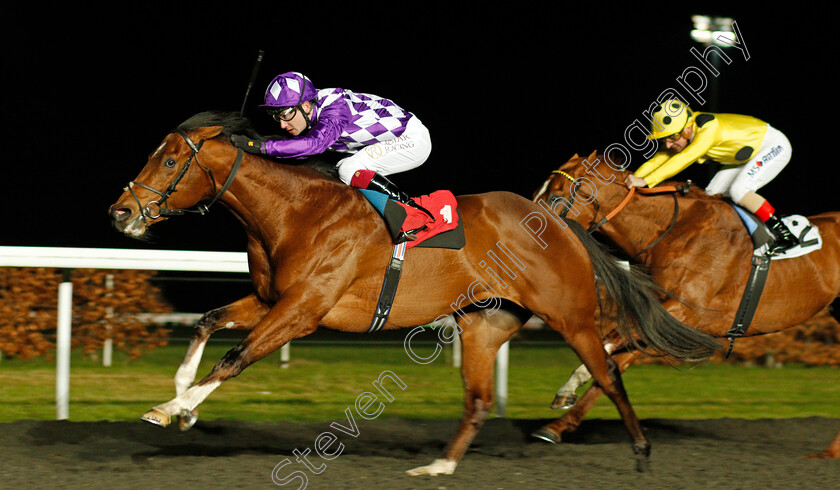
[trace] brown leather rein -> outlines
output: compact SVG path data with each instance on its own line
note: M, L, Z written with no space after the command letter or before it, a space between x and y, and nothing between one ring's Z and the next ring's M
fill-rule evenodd
M613 218L624 209L636 192L642 195L655 195L668 193L672 193L674 200L674 210L672 220L667 229L653 242L632 257L635 258L649 250L667 235L675 225L677 221L679 212L679 206L677 192L685 195L689 192L691 181L689 181L683 186L664 186L653 188L648 188L632 187L618 206L596 223L594 216L590 227L587 231L591 234ZM566 172L559 170L554 170L551 174L558 174L569 180L573 183L575 190L580 188L580 182ZM570 202L559 215L564 218L573 205L574 201L574 192L570 192ZM600 206L596 199L592 199L596 208L596 216Z

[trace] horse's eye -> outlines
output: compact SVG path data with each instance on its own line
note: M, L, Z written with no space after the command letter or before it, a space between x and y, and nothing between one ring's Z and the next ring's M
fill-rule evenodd
M164 164L164 166L168 168L172 168L175 166L175 162L174 160L170 158L171 159L166 159L163 164Z

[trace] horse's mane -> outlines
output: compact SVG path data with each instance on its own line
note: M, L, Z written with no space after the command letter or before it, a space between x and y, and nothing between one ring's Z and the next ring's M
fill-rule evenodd
M221 133L217 138L223 138L229 143L231 135L238 134L246 135L252 138L257 138L261 135L254 129L249 119L234 112L216 111L206 111L194 115L179 125L177 129L186 132L209 126L219 126L223 128ZM281 161L285 164L308 167L337 180L336 158L329 158L333 155L318 155L304 160L288 159ZM268 139L286 139L285 135L271 137Z
M233 112L213 111L206 111L194 115L179 125L176 129L186 132L209 126L222 126L223 128L221 135L229 141L231 135L236 134L248 135L250 137L260 136L253 127L249 119Z

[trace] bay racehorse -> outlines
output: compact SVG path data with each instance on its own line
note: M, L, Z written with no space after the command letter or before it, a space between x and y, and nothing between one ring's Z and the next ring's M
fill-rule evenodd
M609 162L603 155L594 152L587 157L574 156L550 175L545 183L534 194L534 201L594 229L634 261L644 266L660 286L674 295L663 300L666 310L683 323L716 337L724 337L732 326L749 277L753 243L742 220L730 204L719 196L709 196L696 187L685 193L686 183L666 183L658 188L629 191L624 184L625 171L620 163ZM807 218L820 230L823 241L822 248L800 257L773 261L754 317L745 336L768 334L798 325L834 303L832 314L837 318L840 306L840 212L829 212ZM557 394L552 408L574 406L562 417L534 434L552 442L560 442L563 433L576 429L601 392L595 384L578 400L573 390L589 380L583 365ZM607 349L623 371L640 355L632 349L623 349L622 341L614 336L606 338ZM814 457L840 457L840 437L840 432L828 448Z
M247 254L254 294L208 313L197 323L193 339L176 376L176 397L149 410L142 419L165 427L177 416L183 429L190 428L197 416L197 406L224 381L294 339L307 335L320 326L346 332L365 332L370 324L393 245L382 218L360 192L307 166L284 163L240 151L229 142L231 134L253 134L248 121L233 114L210 112L195 115L166 136L109 212L116 229L131 237L142 238L150 226L170 216L189 211L205 212L219 201L239 219L247 234ZM414 247L406 253L399 290L384 329L421 326L452 312L454 303L461 334L466 413L443 458L409 472L413 474L452 473L484 421L493 401L493 367L498 348L516 333L533 312L565 338L619 410L629 432L638 466L644 467L650 447L624 391L618 371L603 348L594 315L597 306L596 275L624 314L627 338L641 337L663 354L687 358L705 358L721 346L720 342L674 321L660 305L654 283L647 275L623 270L579 225L573 226L546 216L538 205L513 193L495 192L457 198L467 244L460 250ZM208 375L194 384L198 362L209 335L222 328L248 330L246 337L220 359ZM563 254L562 264L557 265L556 254Z

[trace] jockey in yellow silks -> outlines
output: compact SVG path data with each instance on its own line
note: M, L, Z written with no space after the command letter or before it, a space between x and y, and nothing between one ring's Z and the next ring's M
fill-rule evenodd
M790 160L792 151L790 143L783 133L757 118L743 115L694 112L683 102L672 99L662 103L653 111L650 138L658 140L660 150L634 173L627 176L624 181L628 187L652 187L674 176L695 162L702 163L710 159L723 165L721 170L716 173L707 186L706 193L712 195L721 194L751 212L768 225L775 239L769 253L777 254L798 245L799 241L776 214L774 208L756 191L777 176Z

